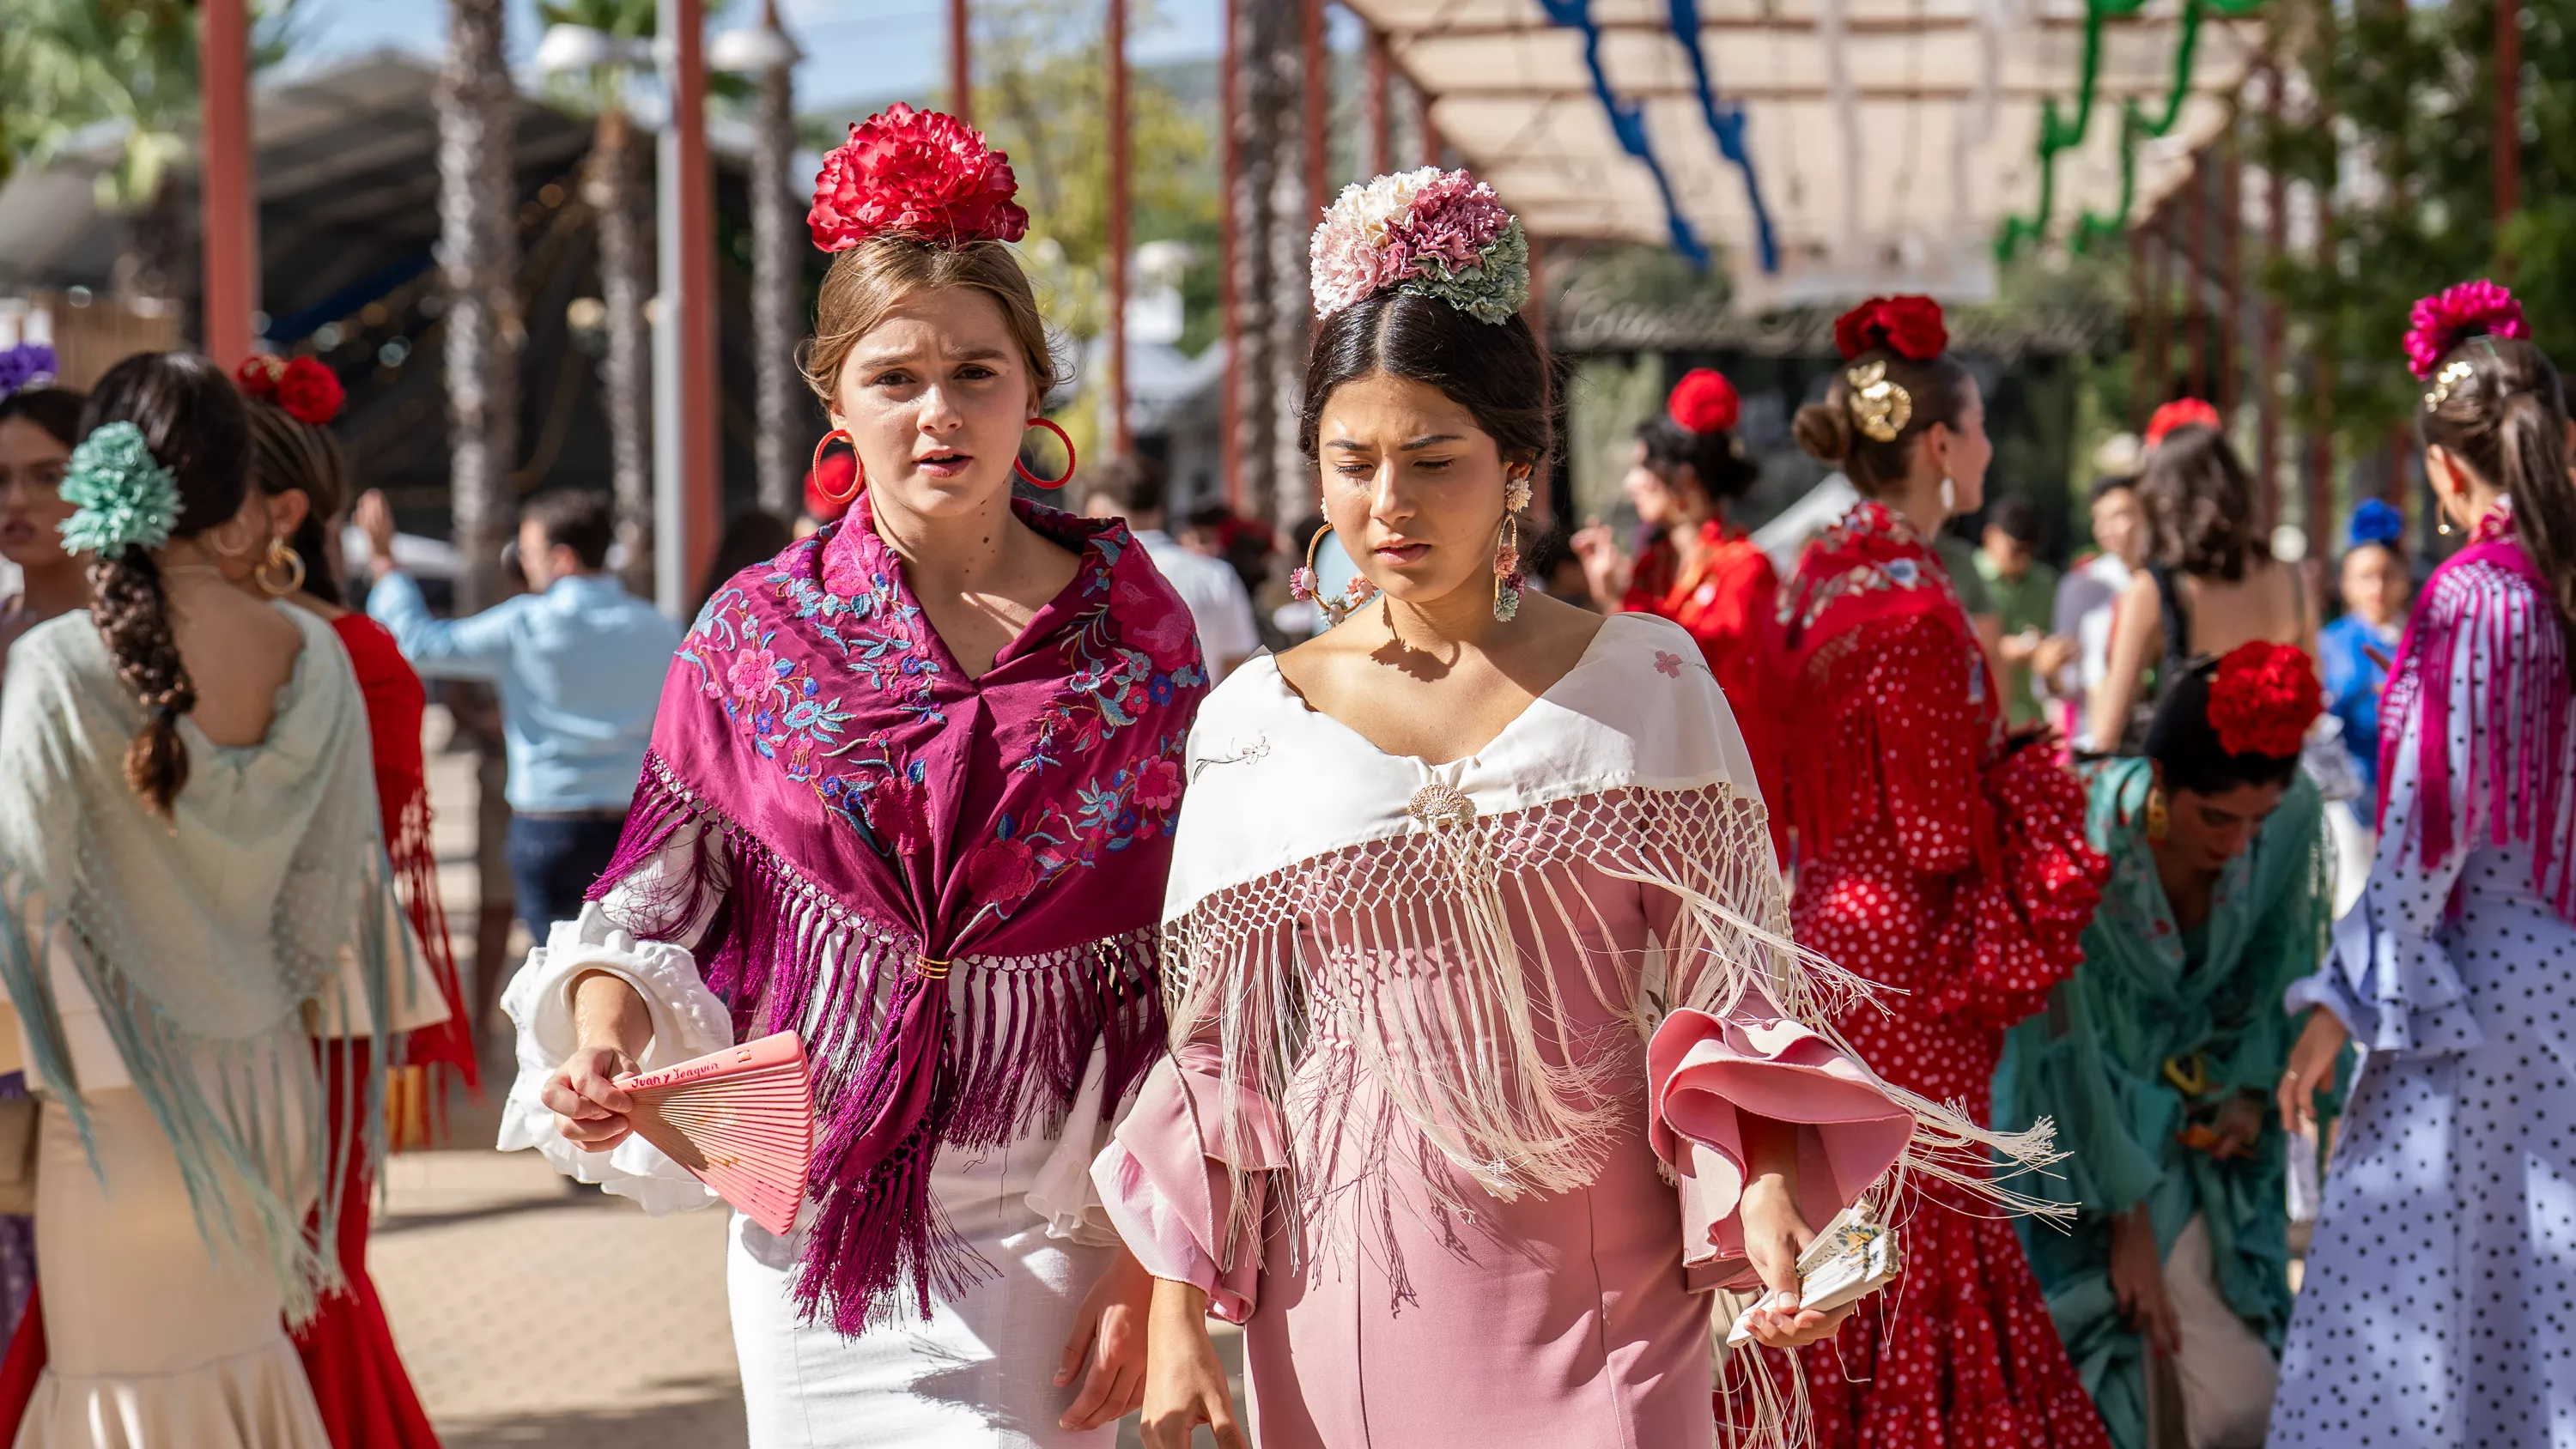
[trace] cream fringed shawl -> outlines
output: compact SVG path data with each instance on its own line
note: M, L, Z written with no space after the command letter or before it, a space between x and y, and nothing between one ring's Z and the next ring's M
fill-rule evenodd
M1479 754L1441 766L1386 753L1298 699L1265 657L1211 695L1189 740L1189 779L1165 901L1165 982L1175 1048L1218 1063L1228 1098L1254 1105L1203 1131L1224 1144L1233 1198L1221 1258L1262 1241L1264 1225L1243 1219L1265 1200L1296 1219L1354 1165L1385 1160L1400 1126L1497 1199L1565 1191L1595 1178L1614 1122L1646 1110L1636 1055L1573 1039L1560 991L1590 989L1645 1040L1674 1009L1724 1015L1757 993L1832 1041L1831 1015L1873 988L1789 940L1786 901L1753 771L1727 702L1688 635L1660 618L1612 615L1576 666ZM1997 1135L1956 1109L1874 1082L1916 1120L1900 1171L1926 1172L2018 1209L2038 1205L1989 1179L1995 1153L2024 1168L2053 1160L2048 1128ZM1615 975L1590 951L1581 964L1526 959L1552 932L1514 932L1512 920L1560 920L1567 940L1601 937L1576 866L1667 894L1679 903L1672 935ZM1403 1121L1298 1128L1273 1188L1247 1193L1243 1164L1267 1162L1261 1123L1311 1119L1364 1075ZM1320 1087L1307 1058L1321 1047L1334 1059Z
M0 981L20 1016L33 1063L88 1141L87 1115L54 979L53 945L69 940L69 956L132 1080L174 1147L202 1232L218 1241L245 1207L258 1223L272 1261L292 1320L341 1278L334 1248L341 1193L348 1151L382 1152L382 1049L368 1053L362 1143L332 1140L312 1039L327 1021L389 1021L388 983L415 979L381 835L362 694L330 628L300 610L278 606L302 631L305 643L263 744L239 749L215 745L183 718L191 774L169 820L149 813L124 780L123 755L145 718L86 613L58 618L28 633L13 647L0 713ZM320 1193L319 1233L306 1230L305 1203ZM356 1051L344 1037L323 1050Z

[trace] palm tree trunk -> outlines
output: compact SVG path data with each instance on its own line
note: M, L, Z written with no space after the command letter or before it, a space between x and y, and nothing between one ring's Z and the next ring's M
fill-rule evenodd
M1267 187L1261 231L1244 251L1268 248L1264 282L1266 337L1261 369L1251 385L1268 391L1262 414L1269 433L1246 450L1246 463L1261 484L1246 496L1266 502L1265 518L1285 526L1314 511L1318 488L1298 445L1298 425L1311 325L1308 276L1309 232L1319 213L1307 189L1301 106L1306 81L1298 5L1275 3L1246 6L1255 28L1245 49L1252 69L1240 82L1254 129L1243 165L1248 185Z
M638 167L633 125L621 108L609 106L598 117L583 192L597 219L598 258L606 317L607 350L602 375L603 406L610 427L613 491L618 539L624 546L624 576L630 590L649 596L653 575L653 484L650 455L650 342L644 307L652 285L648 235L639 204Z
M757 412L756 456L759 506L781 519L793 521L799 512L812 410L799 396L805 389L795 358L802 332L800 272L805 242L789 176L795 139L791 68L772 64L762 74L750 174L753 256L752 288ZM775 34L779 31L775 0L764 7L763 24Z
M445 306L443 347L451 429L451 502L455 540L464 564L457 601L459 613L487 607L503 594L500 548L516 517L513 481L519 399L517 350L524 333L515 289L519 267L515 154L516 98L504 57L504 0L450 0L449 46L437 87L440 251ZM496 737L483 732L477 855L480 883L473 1021L478 1037L504 971L513 896L504 850L509 814L504 793L506 770Z

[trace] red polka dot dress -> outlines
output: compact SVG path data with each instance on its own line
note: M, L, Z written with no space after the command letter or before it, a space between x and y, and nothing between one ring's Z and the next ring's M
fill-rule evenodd
M2010 748L1987 668L1936 557L1901 518L1867 501L1814 545L1781 604L1783 684L1789 703L1787 812L1798 828L1799 873L1791 910L1798 940L1864 978L1895 988L1845 1013L1840 1030L1881 1077L1990 1122L1992 1080L2006 1028L2037 1010L2077 960L2075 940L2097 897L2102 862L2082 842L2082 789L2039 748ZM2104 1428L2069 1361L2010 1221L1990 1203L1932 1179L1916 1178L1895 1210L1908 1263L1899 1283L1858 1310L1834 1339L1791 1356L1763 1350L1774 1379L1803 1375L1819 1449L2106 1449Z

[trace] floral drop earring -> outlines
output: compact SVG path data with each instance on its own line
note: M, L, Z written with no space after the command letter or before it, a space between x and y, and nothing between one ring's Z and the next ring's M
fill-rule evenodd
M1524 578L1519 569L1516 518L1506 515L1493 563L1494 585L1492 612L1495 621L1507 623L1515 619L1520 607Z

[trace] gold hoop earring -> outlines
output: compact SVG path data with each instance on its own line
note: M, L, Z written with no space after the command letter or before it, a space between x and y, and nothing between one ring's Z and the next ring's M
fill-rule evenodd
M293 549L284 537L273 537L266 555L253 571L253 580L264 593L273 598L282 598L302 590L307 578L307 568L299 553ZM288 579L282 584L272 581L269 574L273 568L287 571Z
M2163 844L2167 840L2169 828L2169 814L2167 802L2161 787L2153 787L2148 797L2146 807L2145 832L2150 844Z
M237 519L217 529L210 530L201 536L204 546L211 552L225 559L239 559L251 556L253 549L258 546L246 536L236 545L228 545L222 540L228 531L242 521ZM248 531L245 527L242 532L247 535Z
M1330 626L1338 626L1351 610L1366 602L1379 591L1364 575L1356 573L1345 585L1340 599L1327 599L1322 596L1318 574L1314 566L1315 555L1324 537L1336 530L1329 521L1310 538L1304 566L1290 572L1290 594L1297 601L1315 603L1325 616Z

